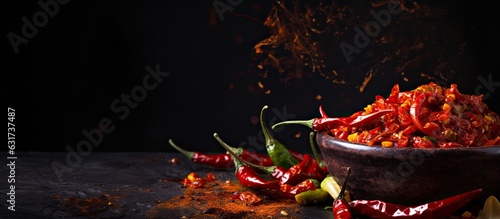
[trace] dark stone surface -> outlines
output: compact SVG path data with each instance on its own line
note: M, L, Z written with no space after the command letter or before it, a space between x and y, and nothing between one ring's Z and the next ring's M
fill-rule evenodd
M220 184L228 180L232 183L237 183L233 170L220 170L205 166L196 164L179 154L173 153L92 153L82 158L81 163L73 168L71 173L64 173L59 180L52 166L53 161L66 165L65 160L67 153L50 153L24 152L17 155L15 174L16 178L16 201L15 212L7 210L9 204L5 201L9 186L6 179L9 174L7 165L2 165L0 176L5 177L0 184L4 195L0 211L0 218L180 218L184 215L188 218L221 218L223 214L213 215L201 212L196 208L188 206L179 206L179 208L159 208L160 203L169 204L174 204L187 188L181 188L181 180L193 171L203 177L209 172L213 172ZM331 211L323 208L325 206L300 206L294 201L283 203L295 211L288 210L288 218L332 218ZM179 158L179 164L172 164L168 161L175 157ZM271 218L277 218L281 217L279 209ZM190 205L194 206L201 203L195 199ZM223 206L213 206L212 210L226 208ZM215 192L221 188L213 187ZM210 190L210 187L199 191ZM266 203L272 204L271 200Z

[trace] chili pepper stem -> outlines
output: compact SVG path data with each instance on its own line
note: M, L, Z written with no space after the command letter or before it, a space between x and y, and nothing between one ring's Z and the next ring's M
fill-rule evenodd
M264 111L268 109L268 106L266 105L261 109L260 120L260 121L262 129L264 136L265 137L266 145L275 144L275 140L274 139L269 132L266 123L265 123L263 118L264 116Z
M274 129L278 126L283 125L290 124L294 124L303 125L308 127L312 129L313 127L314 118L310 120L299 120L285 121L274 124L271 128Z
M190 159L192 159L194 156L194 152L190 151L188 151L175 144L172 139L169 139L169 143L172 147L178 151L183 154Z
M233 158L233 160L235 164L235 170L237 171L240 165L241 167L242 163L239 158L239 154L237 154L237 152L232 151L230 147L224 142L220 139L217 133L214 133L213 135L216 140L226 149L227 153L229 153Z
M243 159L242 159L237 155L235 154L240 153L240 152L231 147L220 138L217 133L213 133L214 137L227 151L227 152L240 162L246 165L262 170L267 173L272 173L274 170L275 166L270 166L268 167L254 164Z
M315 132L310 132L309 137L309 138L311 149L315 158L317 162L320 167L324 167L324 163L321 158L319 154L316 149L314 141Z
M349 167L348 166L347 171L348 171L346 177L339 193L339 196L335 199L343 199L345 195L345 191L348 180L350 176L351 168Z

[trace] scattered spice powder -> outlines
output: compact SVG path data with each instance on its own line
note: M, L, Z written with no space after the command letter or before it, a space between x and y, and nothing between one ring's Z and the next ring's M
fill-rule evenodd
M148 218L159 218L173 212L196 212L191 215L183 214L188 218L264 218L268 217L273 218L283 218L282 211L286 211L289 217L293 215L289 212L297 213L297 203L293 200L275 200L267 197L258 191L254 191L242 186L238 181L219 181L215 179L212 181L208 181L203 188L198 188L188 187L182 188L182 194L162 201L148 211ZM238 194L253 194L260 200L258 205L252 205L240 199L233 199L235 193Z
M70 197L58 206L62 209L65 209L65 211L74 212L77 214L87 217L95 217L100 213L108 210L111 208L116 208L121 207L116 204L118 199L122 198L121 196L105 194L104 193L97 196L89 198Z

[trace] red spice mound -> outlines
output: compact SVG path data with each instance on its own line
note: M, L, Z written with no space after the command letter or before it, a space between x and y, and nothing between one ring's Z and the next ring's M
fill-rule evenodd
M352 116L369 114L380 110L393 109L394 111L385 115L373 122L357 127L341 127L331 130L334 136L348 141L370 145L380 145L387 147L447 148L456 147L471 147L495 145L500 143L500 119L497 113L490 111L487 105L482 100L482 95L467 95L459 92L456 84L452 84L448 89L431 82L430 84L422 85L411 91L400 92L397 83L392 89L391 94L387 98L377 95L374 102Z

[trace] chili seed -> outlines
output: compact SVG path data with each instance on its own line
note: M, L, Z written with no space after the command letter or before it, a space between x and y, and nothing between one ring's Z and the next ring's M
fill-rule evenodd
M452 141L456 141L457 135L458 134L450 129L446 129L444 133L445 138L448 140L454 142Z
M444 102L442 109L445 111L450 111L451 110L451 106L449 104L445 103Z
M471 212L467 211L466 211L460 216L463 218L470 218L472 216Z
M280 211L281 215L286 216L288 216L288 213L285 211L281 211L281 213Z
M389 141L382 141L381 143L382 147L392 147L393 146L393 142Z

